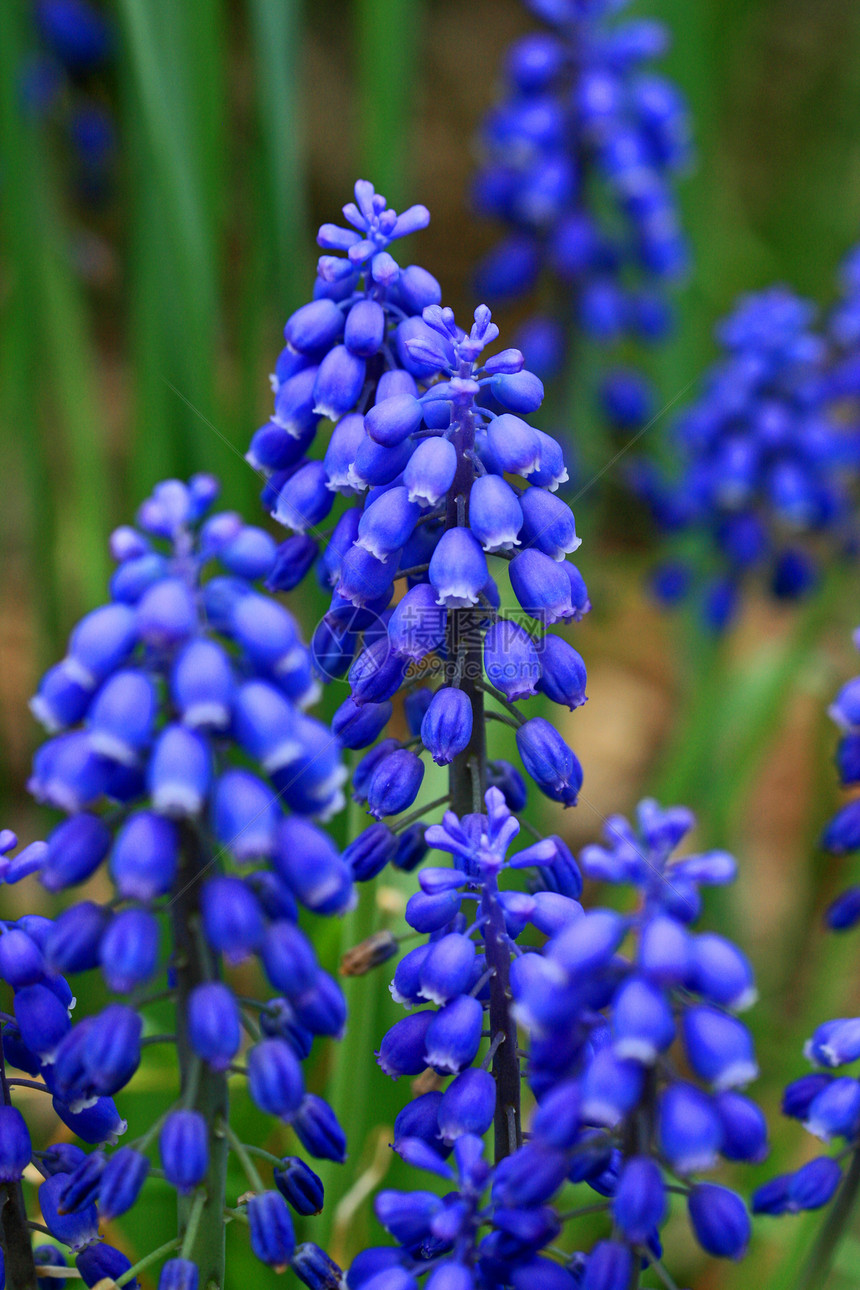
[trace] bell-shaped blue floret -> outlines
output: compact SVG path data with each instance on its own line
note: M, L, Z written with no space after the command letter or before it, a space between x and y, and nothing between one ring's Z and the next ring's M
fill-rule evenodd
M509 570L512 588L519 604L525 613L539 622L550 624L572 616L573 610L570 580L565 564L557 562L543 552L530 548L517 555L511 562Z
M751 1227L749 1215L742 1199L734 1192L724 1187L710 1183L699 1183L692 1188L688 1196L688 1212L696 1239L705 1251L715 1257L738 1259L743 1257L750 1237Z
M423 507L436 507L446 496L453 483L457 468L457 453L450 440L440 437L431 437L420 442L406 464L403 474L403 482L407 489L409 500Z
M153 807L158 813L175 818L195 817L202 811L209 788L212 770L212 760L209 746L202 736L180 724L166 726L158 737L148 765L147 780Z
M463 691L450 687L444 687L437 691L428 707L421 724L421 740L437 765L448 765L467 748L472 734L473 719L471 702Z
M295 1249L295 1234L288 1208L282 1196L277 1191L266 1191L252 1196L248 1201L247 1210L250 1232L251 1248L258 1259L278 1272L284 1271L291 1260Z
M317 913L330 914L345 912L353 900L352 876L333 843L327 835L305 820L293 816L282 821L279 829L274 861L276 868L300 902Z
M162 1165L166 1179L182 1195L190 1194L203 1180L209 1165L209 1151L206 1120L199 1112L191 1110L173 1110L167 1115L159 1137L159 1148Z
M568 707L572 711L586 702L585 690L587 678L585 664L580 654L561 637L548 632L540 643L539 654L540 676L536 687L555 703Z
M714 1101L705 1093L691 1084L678 1081L664 1090L659 1101L658 1134L661 1150L676 1169L683 1174L712 1168L723 1141L723 1129Z
M116 673L106 682L95 698L89 710L87 725L91 747L100 755L127 765L135 764L151 740L157 705L157 698L153 682L144 672L129 670Z
M420 513L417 503L410 501L406 487L399 485L386 490L367 505L362 514L358 527L357 545L384 563L402 548L411 534Z
M151 978L157 968L159 936L158 920L147 911L132 908L120 911L113 916L99 942L99 957L104 977L109 987L117 993L125 993Z
M130 816L117 835L110 859L111 875L121 895L147 903L169 891L175 880L178 864L178 837L174 824L151 811L140 811Z
M270 787L249 771L236 768L225 771L216 782L212 806L212 819L215 835L221 845L229 850L240 864L260 858L269 858L273 854L277 827L281 814L277 800Z
M242 1036L239 1008L232 991L224 983L212 981L200 984L191 991L188 1003L188 1032L192 1048L197 1055L215 1070L225 1070L239 1051Z
M262 942L264 925L259 903L254 895L240 878L229 875L220 875L203 882L200 899L203 929L207 942L215 952L224 954L229 962L239 962L257 950Z
M523 523L523 513L520 502L510 485L498 475L487 474L474 479L469 496L469 527L486 552L509 551L520 544L520 533Z
M457 527L445 530L431 557L428 574L429 582L436 592L437 604L449 607L466 607L477 603L481 592L490 577L485 556L477 540L469 530Z
M272 1037L257 1044L248 1053L248 1078L251 1095L256 1105L268 1114L288 1119L299 1109L304 1093L304 1083L300 1064L288 1043Z
M544 718L536 717L525 722L518 730L516 736L517 746L525 768L529 775L546 795L566 806L575 805L582 782L582 769L576 757L555 729Z
M489 682L503 693L508 700L515 701L535 694L538 687L541 671L541 667L535 641L523 627L509 619L497 618L486 633L483 645L484 666Z

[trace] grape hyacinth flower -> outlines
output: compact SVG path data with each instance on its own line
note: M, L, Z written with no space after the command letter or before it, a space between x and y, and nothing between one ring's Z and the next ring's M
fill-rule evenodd
M572 513L555 492L567 476L560 444L524 419L540 407L544 389L516 349L487 354L500 335L488 308L480 306L467 333L440 304L436 281L415 266L401 270L388 249L395 238L428 222L423 206L397 216L363 180L344 214L351 228L323 225L318 240L330 252L320 259L314 299L285 324L286 348L277 362L274 419L253 438L247 460L269 475L262 497L275 519L291 529L267 584L274 590L296 585L316 561L320 581L332 589L331 605L311 640L318 673L326 680L347 676L351 694L334 717L334 728L348 747L365 752L354 773L353 794L379 822L398 815L398 830L421 790L427 759L452 768L464 810L483 800L484 698L500 706L490 715L514 725L523 766L546 796L573 805L582 780L579 763L553 725L539 717L524 721L515 704L539 691L572 710L586 700L583 660L557 629L590 609L584 580L567 557L580 546ZM405 691L410 741L382 740L398 691ZM335 422L321 458L308 455L323 418ZM501 609L505 580L518 607L514 617ZM317 530L341 496L344 502L326 533Z
M686 532L698 535L704 550L683 587L669 564L656 573L654 591L665 602L677 603L692 583L697 586L705 625L718 634L729 626L739 606L745 582L763 577L774 597L792 602L815 587L824 558L852 550L854 539L853 510L860 450L856 423L839 416L830 368L834 359L825 337L814 329L814 306L784 288L773 288L743 298L716 332L723 355L706 375L698 398L677 420L673 439L681 467L673 478L666 477L651 463L641 461L631 471L632 485L649 506L659 527L668 535Z
M219 488L210 476L161 483L139 509L137 526L114 532L111 600L85 617L72 632L66 657L45 675L31 706L52 736L36 753L30 786L37 799L65 814L47 840L10 857L10 836L2 836L0 878L9 884L35 872L49 891L69 891L104 867L114 892L107 904L84 898L53 920L34 916L1 925L0 973L15 993L2 1025L5 1063L24 1071L49 1096L59 1117L92 1151L64 1147L61 1161L42 1169L41 1210L52 1234L76 1251L83 1278L118 1277L130 1265L99 1261L98 1221L120 1215L134 1204L154 1157L178 1199L179 1235L164 1251L163 1285L199 1285L223 1287L223 1227L231 1216L248 1222L254 1253L276 1268L291 1263L295 1244L290 1206L303 1213L302 1187L267 1184L231 1124L229 1074L241 1074L257 1108L292 1127L299 1146L311 1156L343 1161L344 1136L328 1105L306 1088L302 1066L318 1036L340 1036L346 1020L341 988L319 965L311 942L298 924L300 910L339 915L353 904L353 877L337 849L317 823L343 803L339 741L302 709L317 693L309 653L291 613L255 585L276 566L276 542L232 512L211 513ZM126 1130L111 1099L129 1085L151 1044L169 1045L176 1055L180 1088L140 1139L115 1151L104 1150ZM99 969L112 998L100 1012L71 1019L72 995L64 977ZM232 977L258 961L274 993L250 999ZM227 1159L233 1153L245 1172L250 1190L225 1211ZM25 1146L13 1124L7 1142L7 1176L14 1183ZM298 1156L290 1172L316 1177Z
M530 366L546 379L563 369L574 325L604 345L631 334L648 340L661 339L672 324L665 288L684 273L689 258L673 186L678 175L689 165L691 150L688 111L679 88L647 66L666 51L670 36L664 24L650 19L611 20L627 0L601 0L586 5L577 0L526 0L526 7L548 27L519 37L506 54L501 101L489 111L481 133L482 164L473 186L473 203L480 214L500 222L509 230L482 262L477 273L479 294L494 303L533 295L544 284L556 298L553 312L535 314L523 324L517 340Z
M392 995L410 1010L384 1036L376 1059L390 1077L422 1075L420 1092L401 1110L394 1127L394 1149L410 1166L446 1180L446 1193L381 1191L375 1200L376 1216L398 1245L395 1252L381 1248L359 1255L348 1275L352 1286L377 1273L380 1286L397 1286L428 1272L427 1286L607 1286L625 1290L649 1262L662 1269L660 1235L672 1194L682 1194L697 1242L711 1256L741 1259L751 1232L746 1206L736 1193L703 1177L720 1160L759 1162L767 1154L767 1130L761 1111L742 1091L757 1073L750 1035L735 1014L755 999L751 968L741 952L723 937L692 931L700 910L699 886L733 881L735 862L722 851L670 860L693 821L688 811L641 803L636 828L617 816L606 824L606 845L586 848L579 860L588 877L636 886L640 904L630 914L581 906L579 869L559 838L540 839L511 854L520 827L498 789L487 791L485 814L447 815L425 833L427 844L452 856L453 867L424 867L406 911L407 923L423 937L396 965ZM604 1210L612 1230L587 1253L558 1257L576 1238L566 1226L593 1209ZM526 1141L519 1135L519 1060L536 1101ZM562 1192L571 1184L590 1189L593 1203L570 1204ZM516 1052L515 1078L507 1083L496 1061L503 1051ZM515 1009L497 1011L492 982L502 980ZM495 1165L486 1159L481 1137L495 1123ZM498 881L532 872L525 890ZM688 1075L677 1074L674 1050L683 1052Z

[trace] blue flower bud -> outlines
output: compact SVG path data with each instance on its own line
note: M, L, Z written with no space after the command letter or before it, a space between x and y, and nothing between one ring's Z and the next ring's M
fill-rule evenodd
M230 963L237 963L258 949L263 939L264 927L260 908L255 896L239 878L227 875L209 879L202 885L201 898L202 923L206 940L212 949L224 955Z
M31 1159L32 1149L29 1132L25 1120L17 1108L10 1106L0 1106L0 1183L18 1182Z
M38 1195L42 1217L52 1236L76 1252L98 1239L98 1214L95 1204L90 1204L71 1214L61 1214L60 1209L59 1197L67 1182L68 1174L59 1173L48 1178L39 1186Z
M397 849L398 839L385 824L379 823L372 825L356 838L346 849L343 854L343 859L350 869L355 880L363 882L369 881L380 873L392 859Z
M758 1163L766 1157L768 1152L767 1122L759 1107L749 1099L733 1091L725 1091L716 1097L715 1104L723 1129L722 1155L728 1159Z
M159 926L156 918L145 910L128 909L115 914L108 925L98 947L99 959L105 979L110 988L118 993L125 993L144 982L154 974L157 964L159 936Z
M16 991L14 1002L15 1015L23 1044L45 1062L51 1062L58 1045L71 1028L68 1011L51 989L44 985L35 984Z
M475 945L468 937L459 933L451 933L433 942L419 969L419 997L441 1006L467 991L473 983L476 957Z
M514 701L534 694L539 684L541 668L534 641L526 630L509 619L497 618L484 637L484 665L488 680L510 700Z
M279 1038L265 1039L252 1048L248 1055L248 1078L251 1095L256 1105L269 1114L289 1119L298 1109L304 1094L304 1084L300 1065L290 1046Z
M405 749L398 749L382 759L374 769L367 791L367 806L369 813L377 818L397 814L413 804L419 792L424 775L424 765L418 755Z
M523 516L522 539L524 546L534 548L556 561L561 561L581 545L581 539L577 538L573 514L567 504L558 497L542 488L533 486L526 489L519 499Z
M836 1019L826 1022L819 1026L805 1046L804 1053L807 1058L819 1064L836 1067L855 1061L860 1055L860 1017L849 1019Z
M394 1146L396 1150L403 1139L419 1140L434 1149L438 1156L444 1157L451 1153L439 1142L439 1129L437 1116L443 1093L433 1090L410 1101L397 1113L394 1125Z
M30 711L49 733L55 733L81 721L87 712L92 696L92 690L81 682L81 673L67 660L63 660L45 673L40 682L38 692L30 701Z
M632 1272L632 1254L628 1247L616 1241L604 1240L597 1243L588 1256L581 1284L583 1290L625 1290L630 1283Z
M167 1180L182 1195L190 1194L203 1180L209 1165L209 1152L206 1121L200 1113L190 1110L174 1110L167 1115L159 1139L159 1148L162 1165Z
M547 796L568 806L575 805L582 782L582 770L576 757L552 725L545 718L535 717L525 722L518 730L516 736L517 747L525 769L538 786Z
M532 475L540 468L541 446L538 432L521 418L510 413L505 413L491 420L487 429L487 445L492 458L502 471L526 477Z
M158 1290L199 1290L199 1271L198 1266L189 1260L182 1258L171 1258L163 1264L159 1275Z
M195 633L198 623L198 616L191 590L182 578L168 576L148 589L138 603L136 612L138 633L146 643L156 649L172 649L186 640Z
M244 458L255 471L266 474L286 470L297 465L304 455L314 436L314 426L308 426L298 437L293 435L278 422L271 420L254 433Z
M272 1267L278 1272L284 1271L291 1260L295 1247L294 1229L287 1205L282 1196L277 1191L268 1191L250 1196L247 1207L252 1251L260 1261Z
M409 501L423 507L435 507L445 498L453 483L457 467L457 453L450 440L440 437L431 437L420 442L406 464L403 474L403 482L407 489Z
M55 1097L51 1101L55 1112L63 1122L82 1140L95 1145L104 1143L114 1144L127 1127L127 1123L120 1118L112 1098L102 1096L92 1105L79 1112L72 1112L59 1098Z
M301 438L316 425L318 418L314 411L314 394L319 368L311 365L293 373L280 383L276 393L273 419L295 438Z
M364 1290L374 1276L386 1277L384 1281L380 1280L377 1290L417 1290L418 1282L401 1267L402 1250L387 1247L372 1247L360 1252L353 1260L346 1278L347 1290Z
M353 353L344 345L338 345L327 352L323 358L317 373L313 391L313 413L335 421L354 406L361 392L365 380L366 366L364 359Z
M807 1162L792 1176L788 1186L788 1208L793 1212L799 1210L805 1211L819 1209L830 1202L842 1180L842 1171L838 1162L828 1156L821 1156Z
M282 821L279 827L274 861L276 869L299 901L307 907L321 914L343 913L350 907L354 897L351 874L330 838L307 821L294 816Z
M388 723L392 714L392 704L387 700L378 704L370 704L356 705L350 696L339 706L332 719L332 731L337 737L343 747L351 749L361 749L373 743Z
M423 405L412 393L405 393L378 400L364 417L364 426L367 433L374 442L388 448L397 447L420 427L423 419Z
M83 687L91 690L129 656L137 641L137 624L135 612L124 604L109 604L88 613L79 623L70 636L67 659L71 676Z
M93 874L104 858L110 846L111 834L104 822L94 815L83 813L63 822L54 829L48 840L48 849L41 870L41 881L48 890L57 891L84 881Z
M89 711L87 723L91 747L99 754L124 764L135 764L151 739L157 704L157 696L151 679L141 672L128 670L116 673L106 682L95 698Z
M685 1047L691 1067L702 1078L709 1081L717 1091L744 1085L756 1077L758 1070L754 1055L751 1036L745 1026L734 1018L709 1007L697 1006L687 1010L683 1019L683 1031Z
M830 822L823 834L821 844L823 848L833 854L840 855L856 850L860 845L860 801L854 800L843 807Z
M735 1193L717 1184L703 1183L694 1186L688 1195L688 1213L697 1240L704 1250L715 1257L731 1258L737 1260L743 1257L749 1240L751 1227L748 1213L742 1199Z
M404 660L394 652L388 639L381 637L363 649L350 668L348 679L353 700L358 704L383 702L391 697L401 685L405 669Z
M649 1157L630 1157L622 1168L612 1206L613 1219L626 1239L633 1244L644 1244L663 1221L667 1207L665 1187L659 1165Z
M156 743L149 763L147 777L153 808L158 812L175 818L192 817L201 813L208 791L211 777L211 754L208 745L201 736L181 725L170 725L163 730Z
M148 902L169 891L175 880L178 862L178 840L174 824L150 811L141 811L130 816L117 835L110 860L111 875L121 895L127 898Z
M376 300L362 299L352 306L346 317L344 339L346 347L354 354L366 358L372 357L378 350L384 338L386 317L382 305Z
M386 490L366 505L358 525L358 536L356 545L384 563L399 552L411 535L420 513L418 505L409 499L406 487L401 484ZM347 580L342 576L342 584Z
M258 777L243 769L229 769L216 782L212 811L214 831L219 843L230 851L239 863L246 863L259 858L270 858L274 850L276 831L281 814L271 789Z
M317 1159L327 1159L342 1164L346 1158L346 1138L343 1130L330 1106L322 1098L308 1092L303 1099L298 1111L291 1121L291 1126L306 1150Z
M789 1211L790 1206L789 1197L789 1188L793 1176L787 1174L778 1176L768 1180L753 1192L750 1203L750 1207L753 1214L781 1215Z
M322 1211L324 1200L324 1190L322 1182L304 1161L297 1157L286 1157L274 1171L273 1177L277 1187L296 1212L304 1216L311 1216Z
M271 923L266 930L261 952L262 961L267 975L274 986L292 999L313 988L319 971L314 950L309 940L295 923L283 920Z
M511 487L498 475L486 474L475 479L470 490L468 512L470 529L486 552L508 551L519 545L519 536L523 523L523 514L520 502Z
M455 527L447 530L442 534L430 560L428 578L437 595L437 604L449 607L465 607L476 604L480 594L489 579L489 574L485 557L477 540L469 530Z
M44 975L45 964L42 952L34 940L22 930L12 927L7 927L0 936L0 978L15 988L34 984Z
M177 657L170 676L170 684L173 701L181 715L184 724L193 728L223 730L229 725L235 686L230 662L224 650L213 641L200 638L189 642Z
M540 677L536 687L555 703L568 707L571 711L585 703L586 670L584 662L578 652L560 637L552 633L546 633L542 641L539 656Z
M191 1045L198 1057L205 1061L215 1070L225 1070L238 1052L241 1044L241 1027L239 1009L232 991L224 984L214 981L201 984L192 990L188 1003L188 1028Z
M98 1285L114 1282L132 1267L130 1260L119 1250L102 1242L88 1246L78 1255L75 1261L78 1270L85 1285L94 1288ZM133 1290L140 1290L140 1282L135 1277L125 1283Z
M312 1290L341 1290L343 1283L341 1269L320 1247L309 1242L297 1246L290 1265L296 1276Z
M440 1073L457 1073L473 1061L480 1046L483 1023L483 1008L480 1002L470 995L461 995L444 1006L432 1019L427 1029L425 1039L425 1063Z
M450 1083L442 1095L437 1110L438 1134L443 1142L450 1145L465 1134L483 1135L493 1122L496 1102L496 1090L495 1081L490 1073L479 1068L465 1069Z
M618 1059L608 1047L595 1052L586 1070L582 1085L582 1118L587 1123L614 1127L638 1102L642 1090L643 1074L641 1067L632 1061Z
M406 1075L419 1075L426 1067L425 1051L427 1030L437 1014L430 1009L410 1014L394 1023L384 1037L375 1055L382 1070L393 1079Z
M671 1006L663 990L645 977L631 975L620 987L613 1001L611 1019L613 1038L613 1049L617 1057L630 1059L646 1064L653 1064L659 1053L670 1047L675 1035L675 1026Z
M531 617L545 624L550 624L572 616L573 610L570 579L566 563L559 563L541 551L531 548L517 555L511 562L509 572L513 591L522 609Z
M441 930L455 917L459 910L461 901L460 893L452 890L429 896L423 892L414 893L408 900L405 915L407 923L415 930L422 933L430 933Z
M804 1123L808 1131L825 1141L835 1136L853 1137L860 1123L860 1082L850 1077L840 1077L833 1080L818 1092L810 1103Z
M52 970L59 972L86 971L98 965L101 939L109 918L107 910L93 902L85 901L66 909L59 915L45 940L44 949L45 956Z
M135 1072L140 1062L140 1040L143 1021L134 1009L120 1004L111 1004L95 1017L89 1030L83 1055L85 1067L93 1086L100 1094L111 1095L123 1088Z
M344 314L333 301L327 298L321 298L301 307L291 315L284 327L285 340L292 348L302 353L311 353L317 350L327 350L339 337L343 331L344 321Z
M494 375L490 383L490 388L494 396L500 404L511 412L526 415L537 410L543 401L544 389L542 381L533 372L524 370L516 373L501 373Z
M681 924L675 919L659 913L647 922L642 928L638 950L638 961L640 969L652 979L666 985L680 984L688 977L692 955L692 946L689 935Z
M470 701L463 692L452 687L442 687L434 696L421 723L421 740L437 765L448 765L468 747L472 733L472 710Z
M688 987L715 1003L738 1010L744 1009L756 1001L756 994L752 969L745 955L725 938L714 934L703 934L694 938L691 945L690 974L688 978Z
M234 727L237 740L249 755L260 762L264 770L269 774L293 763L301 752L297 729L297 716L292 706L273 686L261 681L249 681L240 688L235 699Z
M346 1023L346 1006L343 993L336 981L324 972L320 971L313 987L293 1001L297 1020L314 1034L322 1034L341 1039Z
M677 1082L664 1090L659 1100L659 1140L662 1152L680 1173L691 1173L713 1167L723 1141L723 1127L714 1102L707 1095L691 1084Z
M408 438L395 447L388 447L378 444L365 433L355 452L355 457L348 474L350 487L357 490L389 484L403 472L412 454L414 446L413 441Z
M265 530L249 525L243 525L238 532L219 552L219 558L226 569L237 576L253 581L267 576L274 565L277 547L275 541Z
M131 1148L123 1147L109 1157L100 1178L99 1191L99 1209L102 1220L108 1222L126 1212L134 1205L149 1172L150 1164L146 1157Z
M319 461L308 461L285 481L279 491L271 513L276 521L298 533L303 533L321 523L328 516L334 501L334 494L328 487L328 477L323 463Z

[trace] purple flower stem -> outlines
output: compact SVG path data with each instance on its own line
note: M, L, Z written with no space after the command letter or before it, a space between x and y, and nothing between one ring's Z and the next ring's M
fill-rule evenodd
M0 1189L0 1203L2 1207L0 1214L0 1224L8 1285L16 1290L37 1290L37 1277L31 1239L28 1227L21 1182L5 1182ZM9 1082L7 1078L4 1057L0 1047L0 1083L4 1105L12 1105Z

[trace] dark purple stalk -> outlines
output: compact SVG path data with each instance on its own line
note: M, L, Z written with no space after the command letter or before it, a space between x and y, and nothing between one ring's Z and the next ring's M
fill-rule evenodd
M2 1242L7 1280L10 1290L37 1290L37 1279L30 1233L27 1222L21 1182L6 1182L0 1190ZM12 1105L2 1049L0 1049L0 1081L4 1105Z
M493 972L490 981L490 1020L491 1042L503 1035L494 1052L492 1070L497 1090L494 1126L495 1156L497 1163L521 1145L520 1080L516 1026L512 1017L509 977L510 953L495 884L486 887L480 911L485 919L486 966ZM474 717L470 745L450 764L449 780L451 810L459 816L483 811L487 778L481 622L487 613L479 608L462 608L449 611L446 683L457 686L468 696ZM469 494L475 473L471 458L474 447L474 423L470 409L463 412L453 438L458 454L458 470L448 499L447 522L448 528L467 523Z

